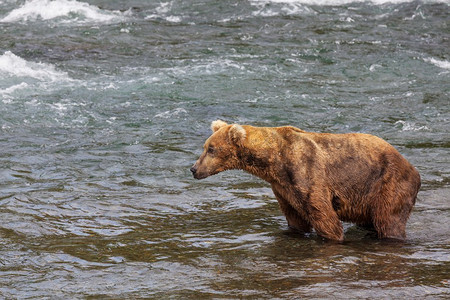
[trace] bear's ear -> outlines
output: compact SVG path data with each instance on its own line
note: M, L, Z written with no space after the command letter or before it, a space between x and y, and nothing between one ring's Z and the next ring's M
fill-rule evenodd
M228 125L226 122L220 120L216 120L211 123L211 129L213 132L213 133L220 129L221 128Z
M229 131L229 135L231 140L236 144L238 145L242 144L242 143L246 137L246 131L241 125L235 124L233 125L232 125Z

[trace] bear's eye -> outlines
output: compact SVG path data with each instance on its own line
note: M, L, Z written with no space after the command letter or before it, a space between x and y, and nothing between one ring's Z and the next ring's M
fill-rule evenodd
M207 153L212 154L216 151L215 150L213 146L209 146L207 152Z

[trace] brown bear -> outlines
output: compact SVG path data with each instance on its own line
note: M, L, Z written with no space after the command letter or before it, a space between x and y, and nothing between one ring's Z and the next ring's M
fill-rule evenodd
M191 169L195 179L202 179L226 170L235 169L242 169L269 182L290 227L305 233L310 232L312 228L322 237L332 240L342 241L344 236L340 220L374 228L380 238L404 239L406 223L416 199L421 184L419 172L392 146L382 139L372 135L359 133L337 134L307 132L291 126L281 127L255 127L247 125L229 124L219 120L211 123L213 134L205 141L203 153Z

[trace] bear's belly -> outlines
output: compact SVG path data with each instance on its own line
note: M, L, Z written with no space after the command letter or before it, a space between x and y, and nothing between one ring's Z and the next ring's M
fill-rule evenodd
M333 208L341 221L354 223L362 225L370 225L372 222L369 210L367 206L358 205L358 203L350 203L350 201L334 196L332 202Z

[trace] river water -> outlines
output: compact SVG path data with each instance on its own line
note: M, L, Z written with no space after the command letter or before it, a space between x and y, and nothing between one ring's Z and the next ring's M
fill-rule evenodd
M449 0L412 1L408 0L221 0L124 1L90 0L0 0L0 299L23 299L238 298L296 299L300 298L433 299L450 297L450 73ZM290 231L268 184L243 172L231 171L197 182L188 171L201 152L203 143L210 134L210 122L219 118L227 121L262 126L293 125L308 131L372 133L386 139L417 167L422 177L422 188L407 227L408 238L403 244L377 240L372 233L344 223L346 241L341 244L326 242L314 234L304 237Z

